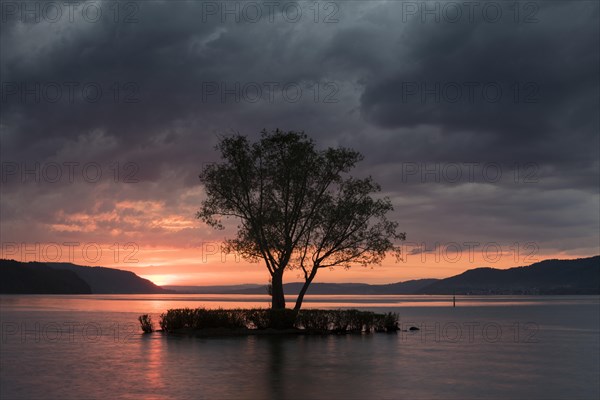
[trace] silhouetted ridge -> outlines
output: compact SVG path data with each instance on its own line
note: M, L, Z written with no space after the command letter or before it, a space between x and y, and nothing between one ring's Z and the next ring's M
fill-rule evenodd
M53 268L69 270L74 272L89 284L93 293L98 294L139 294L168 293L168 291L156 285L149 280L139 277L133 272L103 267L93 267L81 266L69 263L47 263L47 265Z
M479 268L467 271L461 274L435 282L418 291L423 294L569 294L600 294L600 255L595 257L566 260L546 260L526 266L512 268L503 270L490 268Z
M312 295L332 294L345 295L352 295L413 294L418 290L438 280L436 279L422 279L388 284L375 285L360 283L313 283L308 289L307 294ZM164 287L182 293L211 294L267 294L265 285L247 285L215 286L166 286ZM286 295L297 295L303 285L302 281L283 284Z
M36 293L40 294L55 293L85 294L89 293L98 294L137 294L170 293L146 279L141 278L132 272L109 268L81 266L69 263L39 263L35 262L23 263L12 260L0 260L0 273L2 278L1 293ZM45 286L37 283L43 277L49 277ZM15 292L13 286L29 292ZM69 281L66 277L71 277Z
M528 266L516 267L504 270L485 267L473 269L452 277L440 280L432 279L424 279L380 285L373 285L357 283L315 283L308 289L308 294L398 295L407 294L600 294L600 256L570 260L545 260ZM141 294L183 292L183 293L266 294L266 285L200 286L168 286L161 288L148 280L141 278L132 272L102 267L89 267L66 263L23 263L12 260L0 260L0 293L25 294L84 294L88 293L107 294ZM286 294L293 295L299 292L302 282L284 284Z
M424 279L380 285L374 285L358 283L313 283L306 293L314 295L328 294L349 295L391 295L414 294L575 294L600 294L600 256L593 257L570 260L545 260L531 265L506 269L497 269L486 267L472 269L455 276L444 279ZM183 293L224 294L266 294L266 285L233 285L231 286L166 286L166 288ZM290 295L297 295L302 285L301 281L284 284L285 294Z
M53 269L42 263L33 262L25 264L12 260L0 260L0 293L11 294L88 294L92 293L90 286L74 272L62 269Z

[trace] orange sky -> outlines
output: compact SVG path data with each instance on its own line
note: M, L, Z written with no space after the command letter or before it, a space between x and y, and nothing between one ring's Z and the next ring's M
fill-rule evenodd
M193 248L153 247L140 248L137 244L124 245L88 243L70 244L3 244L1 257L17 259L21 261L72 262L82 265L103 266L131 271L160 285L213 285L255 283L267 283L268 275L263 263L250 263L234 256L220 253L217 242L208 242L201 246ZM410 244L403 246L404 258L397 263L393 257L389 257L379 266L371 268L355 267L348 270L321 270L317 276L316 282L344 282L389 283L422 278L444 278L460 273L468 269L484 266L504 268L529 264L549 258L573 258L589 255L545 254L534 247L518 246L519 254L515 254L516 246L491 243L476 245L446 244L431 252L411 255L418 246ZM286 282L299 281L303 279L296 270L289 270L284 277Z
M119 200L102 192L103 186L95 188L101 193L87 192L78 197L91 196L92 208L67 213L50 198L43 199L50 209L51 218L41 221L22 212L23 220L3 221L2 234L1 257L25 261L56 262L71 262L82 265L99 266L129 270L160 285L214 285L256 283L267 283L269 276L263 263L253 264L230 255L220 254L219 247L222 240L235 234L235 221L229 221L226 231L216 231L194 218L199 202L203 195L201 187L182 189L174 202L139 200ZM389 283L424 278L445 278L473 268L485 266L500 268L527 265L549 258L566 259L596 255L585 248L563 252L557 251L555 242L549 249L530 241L513 243L485 241L474 243L467 233L460 237L454 232L456 242L432 243L426 240L430 231L415 221L408 221L403 227L408 233L409 240L403 244L404 261L396 262L393 257L388 257L381 266L370 268L355 267L349 270L321 270L316 278L316 282L344 282ZM303 280L297 271L289 270L284 277L286 282ZM139 186L143 190L151 191L152 187ZM489 232L489 237L495 237L493 232ZM110 187L106 187L107 193L111 193ZM420 252L425 247L428 251Z

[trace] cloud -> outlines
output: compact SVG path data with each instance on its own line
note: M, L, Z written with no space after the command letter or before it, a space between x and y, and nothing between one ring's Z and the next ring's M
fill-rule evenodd
M86 241L135 240L150 246L191 246L204 238L222 238L193 218L203 194L196 177L204 164L219 159L213 148L221 134L238 131L256 138L261 128L305 130L322 146L352 146L367 156L356 174L374 176L397 206L395 214L410 240L433 242L447 238L535 242L548 251L598 252L599 84L598 4L591 2L541 2L521 9L518 18L506 7L498 22L489 22L480 10L453 23L444 3L428 2L425 7L440 7L439 20L406 2L345 2L309 3L284 3L270 9L264 3L257 21L245 2L228 2L238 14L224 13L225 2L216 2L217 9L207 9L206 2L133 2L116 23L108 12L97 22L87 21L81 12L91 1L75 6L75 20L29 22L11 14L1 25L2 117L0 129L2 164L2 240L53 241L82 236ZM62 180L48 182L49 164L62 166ZM493 180L481 171L495 166L502 171L501 179ZM83 170L91 174L98 165L103 177L91 183ZM455 182L446 175L458 166L463 176ZM478 163L474 179L468 179L468 163ZM37 168L37 172L23 180L21 172ZM294 6L301 10L301 17L294 21ZM107 11L111 2L94 2ZM69 180L69 164L75 169L74 180ZM133 11L135 23L124 19Z

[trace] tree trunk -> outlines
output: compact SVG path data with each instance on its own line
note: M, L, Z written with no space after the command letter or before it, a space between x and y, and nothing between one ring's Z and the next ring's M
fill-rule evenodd
M280 269L275 271L272 275L272 283L271 281L272 289L272 309L285 309L285 300L283 288L283 271L284 270Z
M303 300L304 297L309 286L316 275L317 268L313 268L308 278L306 279L304 284L300 291L295 304L294 310L296 313L300 310Z

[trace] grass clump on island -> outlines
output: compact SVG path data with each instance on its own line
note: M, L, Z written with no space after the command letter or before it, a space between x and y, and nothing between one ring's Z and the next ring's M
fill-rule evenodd
M147 314L143 314L138 317L138 321L140 322L141 328L144 333L150 333L154 331L153 324L151 316Z
M312 309L296 312L290 309L281 310L263 309L226 309L184 308L182 309L171 309L161 315L159 324L162 331L168 333L193 333L200 334L204 333L225 334L256 334L277 331L304 333L352 333L395 332L399 330L397 313L380 314L368 311L351 310L316 310ZM150 315L144 314L138 318L145 333L154 331Z

